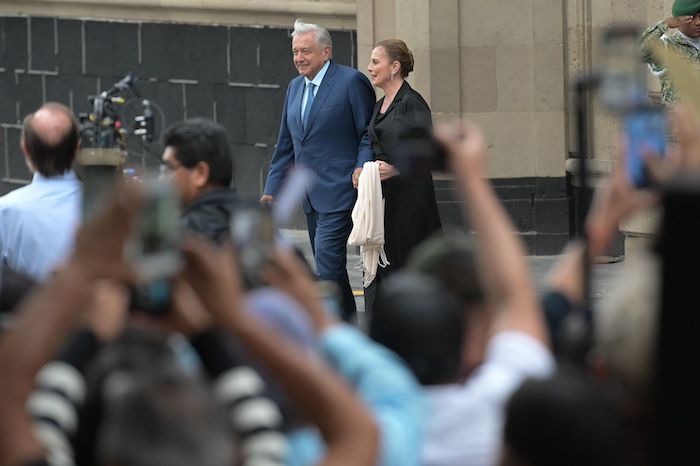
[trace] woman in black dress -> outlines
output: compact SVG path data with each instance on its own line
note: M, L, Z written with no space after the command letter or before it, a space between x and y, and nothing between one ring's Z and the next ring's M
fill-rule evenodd
M379 169L385 203L385 250L390 265L385 268L379 268L375 279L365 291L365 311L371 312L376 294L382 280L395 271L403 267L412 249L433 233L442 228L436 203L432 177L429 170L407 170L412 163L406 163L406 157L401 158L406 140L412 138L415 133L424 137L432 133L431 111L423 97L404 80L413 69L413 56L404 41L396 39L389 39L378 43L372 52L368 69L372 84L384 91L385 96L377 102L368 129L375 156L380 165Z

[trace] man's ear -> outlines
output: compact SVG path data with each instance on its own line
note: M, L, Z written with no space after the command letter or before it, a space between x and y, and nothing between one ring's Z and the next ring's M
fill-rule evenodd
M26 143L24 139L21 139L20 144L20 148L25 160L25 162L30 172L34 173L36 171L29 152Z
M201 188L205 186L209 183L210 170L210 166L205 161L199 161L192 170L193 180L196 187Z
M20 142L20 148L25 158L29 158L29 152L26 143L26 142L23 137Z

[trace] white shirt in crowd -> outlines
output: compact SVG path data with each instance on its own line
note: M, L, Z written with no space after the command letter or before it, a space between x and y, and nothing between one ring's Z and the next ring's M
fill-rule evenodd
M492 466L498 463L505 417L504 409L509 398L527 378L544 378L554 373L555 361L549 349L536 339L522 332L507 331L495 335L488 344L484 362L464 383L426 387L428 417L426 425L422 465L427 466Z
M80 221L81 209L81 184L72 170L60 176L47 178L35 172L31 183L0 197L0 251L2 258L12 269L42 281L52 272L54 268L66 259L72 250L74 233Z

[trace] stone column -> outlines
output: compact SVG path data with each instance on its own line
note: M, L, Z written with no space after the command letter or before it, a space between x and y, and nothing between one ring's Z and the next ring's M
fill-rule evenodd
M573 112L573 87L575 80L580 74L599 71L603 60L602 33L609 25L618 23L637 24L643 28L649 26L670 15L673 0L659 0L610 2L605 0L567 0L565 4L567 23L567 51L568 59L567 94L570 108ZM621 128L618 118L607 112L594 96L591 100L591 129L594 142L591 148L591 162L592 174L589 187L595 188L601 180L605 178L615 162ZM620 225L620 231L625 234L625 254L633 254L635 249L647 243L658 226L658 212L641 212L641 213ZM577 143L575 133L575 117L570 111L568 129L572 137L568 138L568 147L571 154L576 156ZM570 159L567 163L567 171L572 175L575 184L578 173L578 163ZM650 74L649 85L651 91L657 91L659 87L658 80Z

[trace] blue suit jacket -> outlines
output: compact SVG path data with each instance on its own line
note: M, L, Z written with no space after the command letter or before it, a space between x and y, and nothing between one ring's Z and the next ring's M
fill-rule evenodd
M331 62L313 101L306 130L302 127L301 107L305 84L301 75L291 81L287 89L277 145L273 154L264 193L274 196L278 194L287 172L293 163L299 163L315 172L315 179L308 193L308 200L316 211L323 213L351 210L356 199L356 191L352 185L352 172L367 161L373 160L374 156L367 132L367 128L376 100L374 90L366 76L354 69ZM309 213L309 205L305 201L304 208Z

